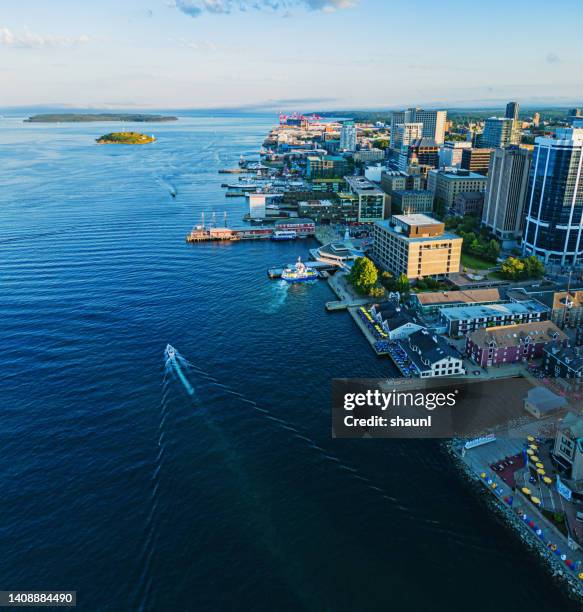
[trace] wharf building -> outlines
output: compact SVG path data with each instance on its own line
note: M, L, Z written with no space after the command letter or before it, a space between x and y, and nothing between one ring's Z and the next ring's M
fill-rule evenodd
M416 322L398 306L393 302L385 302L373 305L370 311L374 318L388 335L388 339L393 341L408 338L406 337L424 328Z
M532 157L530 152L526 148L512 147L505 149L496 149L491 156L482 217L482 224L491 229L494 235L501 240L505 249L514 246L522 234L522 229L524 218L524 209L528 192L529 175Z
M453 307L465 304L478 305L486 305L499 303L502 299L500 294L500 290L496 288L490 288L486 289L474 289L436 292L423 292L410 295L410 300L414 308L421 315L434 315L438 313L441 308Z
M540 321L530 323L478 329L467 336L466 345L466 354L476 363L484 367L528 361L541 357L545 346L556 343L566 346L569 338L553 323L549 321Z
M427 182L427 188L434 193L435 201L447 210L453 207L456 196L461 193L478 192L480 193L485 191L487 182L487 177L465 170L457 169L434 169L429 171Z
M444 308L439 309L439 318L448 335L454 337L470 333L485 327L496 327L534 322L547 320L549 311L548 307L535 300L527 300L520 302L511 302L486 305L472 305Z
M461 254L462 238L445 230L444 224L424 214L414 214L412 215L393 215L391 219L375 223L373 235L373 258L382 269L390 271L396 276L404 274L410 279L418 279L426 277L444 278L451 273L459 271Z
M418 138L425 137L431 138L439 145L444 144L447 119L447 111L443 110L426 110L419 108L409 108L403 111L395 111L391 113L391 140L390 144L391 148L398 148L398 143L393 139L393 135L397 133L397 126L408 123L422 123L422 131Z
M578 128L558 129L556 139L540 137L536 138L529 178L529 186L526 207L526 216L522 247L524 254L535 255L548 263L559 263L563 265L577 265L583 254L583 129Z
M469 148L462 150L461 168L468 171L486 176L489 170L490 159L494 149L482 148Z
M560 344L552 344L544 348L543 353L542 368L547 376L557 379L558 384L569 390L579 390L583 385L583 347L579 346L573 347L565 347Z
M356 198L358 214L357 217L358 222L374 222L385 218L386 200L386 194L376 185L367 179L361 176L346 176L345 179L350 194Z
M461 375L465 374L463 362L458 353L451 347L445 338L431 333L425 328L409 335L407 339L400 342L400 346L404 349L418 376L423 378Z

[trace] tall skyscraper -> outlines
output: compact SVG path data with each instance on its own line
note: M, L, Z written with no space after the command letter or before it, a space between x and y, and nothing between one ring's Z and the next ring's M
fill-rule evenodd
M520 107L518 102L509 102L506 106L505 118L509 118L518 121L519 115L519 111Z
M393 148L400 150L401 147L409 145L412 141L420 139L422 137L423 125L422 123L404 123L396 125L394 134L391 130L391 141L394 143Z
M526 215L524 235L522 245L524 254L533 254L549 262L556 262L562 265L574 265L583 258L583 128L566 128L557 130L556 139L540 137L536 139L529 179L529 192L526 207Z
M482 218L482 223L491 229L495 235L505 242L504 247L511 247L521 235L524 216L524 208L528 192L529 171L532 156L529 150L516 147L511 147L506 149L498 149L494 150L491 157Z
M447 119L447 111L443 110L426 110L418 108L410 108L404 111L394 111L391 115L391 147L396 148L397 144L393 144L393 135L396 131L397 125L407 123L421 123L423 127L420 137L432 138L439 145L443 144L445 137L445 131Z
M357 142L357 131L356 126L353 121L345 121L342 125L341 130L339 147L341 151L355 151Z
M520 131L515 120L507 117L502 118L496 117L492 117L485 120L485 124L484 131L480 140L480 148L503 148L510 145L516 145L520 144Z

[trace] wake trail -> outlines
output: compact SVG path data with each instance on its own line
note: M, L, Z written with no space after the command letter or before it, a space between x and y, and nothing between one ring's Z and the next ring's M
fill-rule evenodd
M295 424L272 414L270 410L260 406L254 401L221 382L201 368L195 364L189 361L171 347L175 351L174 358L180 364L181 370L188 369L195 371L198 375L214 385L224 390L234 397L238 397L241 402L250 405L253 409L280 429L291 432L294 437L305 442L308 447L319 454L323 459L333 464L347 475L365 484L372 491L378 494L382 500L392 502L396 504L399 502L398 498L392 496L353 466L349 466L329 451L324 449L308 436L302 434Z

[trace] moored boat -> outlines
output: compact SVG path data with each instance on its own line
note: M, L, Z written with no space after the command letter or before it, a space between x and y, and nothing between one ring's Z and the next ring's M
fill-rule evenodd
M308 267L302 262L299 256L295 265L286 267L282 272L281 277L284 280L288 282L301 282L318 279L318 271Z

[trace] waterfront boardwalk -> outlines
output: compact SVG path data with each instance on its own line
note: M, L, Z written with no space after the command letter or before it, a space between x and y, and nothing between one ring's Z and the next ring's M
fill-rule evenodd
M566 502L556 490L555 476L552 472L549 452L554 442L551 431L553 423L542 420L528 423L500 433L494 442L468 449L463 448L463 440L454 441L452 446L453 452L467 476L482 484L490 494L499 509L518 532L523 540L539 553L556 575L568 582L573 593L579 597L583 597L583 581L579 576L583 570L583 551L569 534L580 538L573 505ZM532 483L529 468L525 467L524 452L528 444L527 435L536 438L538 447L537 453L544 462L547 472L552 478L552 484L546 484L537 479ZM551 518L555 513L566 514L566 523L560 528ZM501 471L495 471L493 467L509 459L514 462ZM538 506L529 498L534 494L542 503ZM526 495L522 492L524 486L531 493Z

